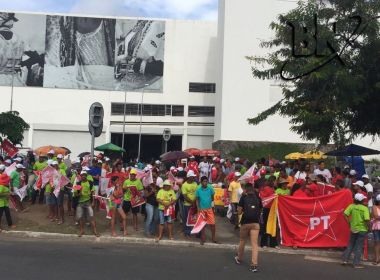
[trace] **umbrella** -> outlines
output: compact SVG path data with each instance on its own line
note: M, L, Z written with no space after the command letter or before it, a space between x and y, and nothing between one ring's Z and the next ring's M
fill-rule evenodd
M380 154L380 151L372 149L357 145L353 144L351 144L337 150L331 151L325 154L325 155L332 156L349 156L353 157L354 156L373 155Z
M107 143L107 144L102 145L95 148L96 151L101 151L118 152L125 152L125 149L122 148L116 145L111 143Z
M318 160L319 159L324 159L328 157L322 152L320 151L309 151L305 153L300 157L307 159L314 159Z
M303 154L298 152L294 152L292 153L291 153L285 156L285 159L295 160L300 159L303 155Z
M195 156L199 156L201 152L201 150L196 148L189 148L183 151L187 153L190 155Z
M77 157L82 158L88 155L90 155L90 152L84 152L80 153Z
M46 155L50 150L54 150L55 154L60 154L67 155L71 153L72 152L68 149L64 147L60 147L48 145L49 146L43 146L36 149L33 151L38 155Z
M216 150L208 149L204 149L200 151L200 156L209 156L211 157L216 156L220 156L220 152Z
M189 154L183 151L173 151L165 153L160 156L162 162L163 161L175 161L181 159L190 157L189 156Z

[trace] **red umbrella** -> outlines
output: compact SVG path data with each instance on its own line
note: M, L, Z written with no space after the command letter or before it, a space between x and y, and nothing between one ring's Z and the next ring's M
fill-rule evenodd
M200 156L208 156L212 157L216 156L218 157L220 156L220 152L216 150L210 149L204 149L200 151Z
M172 151L161 155L161 157L160 155L161 161L176 161L180 159L187 158L189 157L189 154L185 152L181 151Z
M188 153L190 155L195 156L199 156L201 152L201 150L196 148L187 148L189 149L185 149L184 152Z

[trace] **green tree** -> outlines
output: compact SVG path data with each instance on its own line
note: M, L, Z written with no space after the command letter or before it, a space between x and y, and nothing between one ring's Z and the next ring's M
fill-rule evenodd
M23 134L25 130L29 129L29 125L20 117L18 112L14 111L10 111L8 112L4 112L0 113L0 133L1 137L6 138L7 138L14 144L21 144L21 143L24 138Z
M296 8L283 15L279 15L276 21L270 23L270 28L274 31L275 35L273 39L261 43L261 47L269 49L268 55L264 57L246 57L252 62L252 73L254 77L262 79L278 79L282 90L283 97L278 103L248 120L249 124L256 125L273 115L278 114L290 118L291 130L297 133L305 140L316 140L321 144L333 142L338 146L342 146L356 137L365 135L378 136L380 132L380 115L377 108L380 100L380 20L376 19L380 12L380 1L374 0L337 0L323 1L310 0L299 2ZM297 54L310 55L317 48L322 57L313 56L295 57L293 51ZM317 41L312 37L315 33L315 18L318 26ZM293 37L292 28L289 23L293 24L295 32ZM320 66L327 61L326 65Z

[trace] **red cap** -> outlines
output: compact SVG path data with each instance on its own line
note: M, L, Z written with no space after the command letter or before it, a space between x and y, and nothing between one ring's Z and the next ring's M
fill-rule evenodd
M260 175L266 175L266 170L265 169L261 169L260 171Z

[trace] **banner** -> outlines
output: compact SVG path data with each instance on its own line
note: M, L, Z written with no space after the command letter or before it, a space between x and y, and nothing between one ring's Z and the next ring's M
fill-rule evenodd
M101 177L99 180L99 190L101 195L103 195L107 193L108 185L109 187L110 178L105 178Z
M215 206L219 206L228 207L229 203L228 196L228 190L223 188L215 187L214 190L215 191L214 198L214 204Z
M240 182L244 182L254 184L254 181L258 179L259 178L255 175L255 171L257 167L256 164L254 164L237 180Z
M197 218L197 208L195 207L191 207L188 212L187 220L186 225L190 227L190 226L194 226L196 224Z
M334 185L326 184L319 182L317 183L319 190L319 194L322 195L326 195L334 193L336 190L335 191L335 187Z
M131 204L132 208L137 207L143 204L145 204L145 200L143 196L142 192L137 190L136 186L130 186L131 198Z
M15 189L15 194L17 194L20 198L21 203L26 196L27 194L27 185L25 185L21 188L17 189Z
M48 183L53 180L54 174L57 173L57 169L56 171L53 167L50 166L47 166L47 167L43 169L41 173L42 181L42 185L44 185Z
M147 170L145 177L142 178L142 183L144 187L146 187L153 183L153 180L152 171L150 168L148 172Z
M289 196L278 196L278 209L280 232L281 230L282 245L287 246L310 247L318 248L325 247L343 247L347 246L350 234L349 226L344 217L343 213L347 206L352 203L352 193L348 190L344 190L330 195L308 198L300 198Z
M197 220L191 232L191 234L197 234L206 226L207 222L205 218L203 213L200 213L198 216Z
M18 148L13 145L8 139L4 139L2 142L1 147L6 153L8 156L13 157L19 152Z
M5 173L9 176L10 176L12 172L16 170L16 164L15 162L13 163L5 169Z

